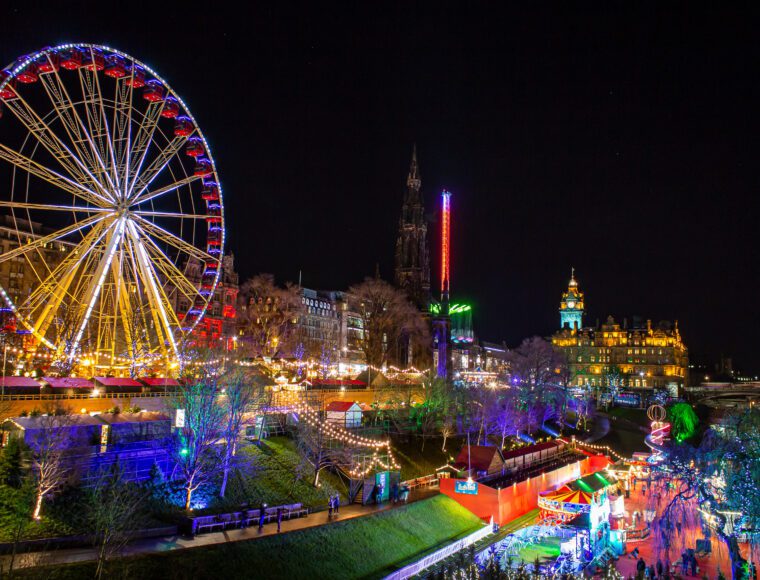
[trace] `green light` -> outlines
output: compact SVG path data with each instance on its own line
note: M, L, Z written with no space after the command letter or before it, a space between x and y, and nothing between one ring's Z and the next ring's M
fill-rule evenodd
M439 304L430 304L430 312L433 314L440 314L441 310L441 305Z
M594 474L598 479L599 479L606 485L610 485L610 483L598 472Z
M187 456L189 452L190 451L186 448L182 448L180 451L180 455L185 456Z
M449 311L451 315L452 314L467 312L471 311L472 309L471 305L463 304L452 304Z
M588 484L581 480L577 480L576 482L578 486L579 487L584 491L588 492L589 493L594 493L594 490Z
M679 443L691 437L696 433L699 420L691 405L687 403L677 403L667 410L668 420L671 424L671 433Z

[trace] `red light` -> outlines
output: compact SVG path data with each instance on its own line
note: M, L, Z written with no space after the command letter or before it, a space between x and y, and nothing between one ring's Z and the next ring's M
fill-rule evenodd
M450 220L450 192L444 190L442 193L442 222L441 245L441 283L442 301L448 298L450 279L450 229L451 225Z

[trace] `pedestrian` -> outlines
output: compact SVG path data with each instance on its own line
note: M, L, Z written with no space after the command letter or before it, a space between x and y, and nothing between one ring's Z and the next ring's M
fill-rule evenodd
M686 552L682 552L681 560L682 566L682 576L686 576L688 572L688 556Z
M663 571L663 566L661 561L659 559L656 564L656 568L657 574L658 577L662 577Z
M650 578L654 579L656 577L655 568L654 564L651 564L648 568Z
M281 526L283 515L284 509L281 507L277 509L277 532L280 533L281 531Z
M265 504L261 504L260 510L258 531L261 533L263 530L266 514L266 508L267 504L263 503Z
M334 501L333 496L330 496L328 500L328 520L332 519L333 511L333 505Z
M676 526L677 532L679 536L681 535L682 525L680 521L678 522L676 522Z
M646 569L646 565L643 559L644 558L639 558L636 565L637 571L641 577L642 576L644 575Z
M691 555L691 567L692 575L695 576L697 575L697 560L695 555Z
M334 497L334 512L336 516L337 516L339 512L340 502L340 498L339 494L336 493Z
M382 484L378 484L376 487L377 492L376 499L376 504L379 504L378 505L382 502L383 486Z
M394 482L391 489L392 501L394 504L398 502L399 491L399 487L397 482Z

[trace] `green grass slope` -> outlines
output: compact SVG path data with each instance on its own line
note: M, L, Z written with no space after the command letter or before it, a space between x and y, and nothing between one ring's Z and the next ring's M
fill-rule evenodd
M478 529L482 524L478 518L447 497L440 495L395 509L314 528L254 540L186 550L180 550L125 560L111 564L111 572L122 578L203 579L257 577L271 579L327 578L334 579L379 578L391 572L401 563ZM94 565L86 564L24 571L23 578L92 578Z

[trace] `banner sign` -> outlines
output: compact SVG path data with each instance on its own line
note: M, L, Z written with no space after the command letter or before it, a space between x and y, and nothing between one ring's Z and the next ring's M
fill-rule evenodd
M479 494L478 493L478 483L469 481L456 481L455 484L455 493L475 495Z
M177 409L176 412L175 423L175 427L178 428L184 428L185 426L185 410L183 409Z

